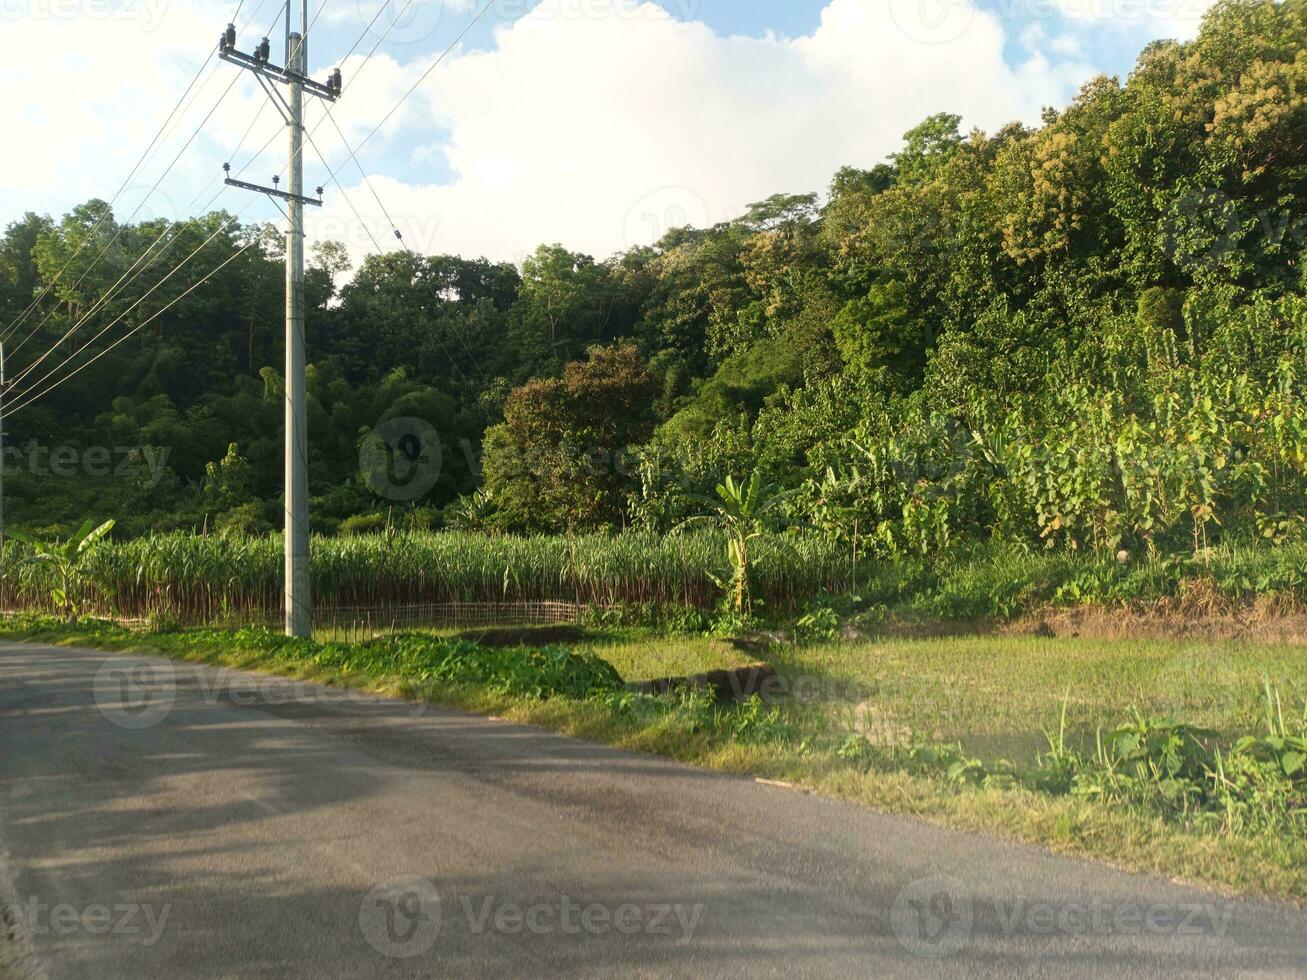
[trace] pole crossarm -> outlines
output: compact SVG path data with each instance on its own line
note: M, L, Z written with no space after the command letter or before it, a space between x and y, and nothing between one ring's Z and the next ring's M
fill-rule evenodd
M333 85L320 83L301 74L228 47L224 38L219 47L219 58L250 70L261 76L283 84L297 83L303 86L305 92L333 102L339 97L340 91Z
M287 201L322 207L323 200L290 193L267 187L246 182L232 178L225 178L224 182L226 185L260 193Z

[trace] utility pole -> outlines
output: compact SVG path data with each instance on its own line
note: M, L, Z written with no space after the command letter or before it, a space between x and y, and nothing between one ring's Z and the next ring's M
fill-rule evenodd
M6 385L4 343L0 340L0 609L3 609L4 593L4 579L7 572L4 563L5 530L4 513L4 470L5 464L4 443L3 406L5 383Z
M287 636L311 637L312 627L307 462L308 441L307 434L303 281L304 277L304 205L321 206L322 188L318 187L318 199L303 196L303 99L305 92L333 102L342 90L341 72L335 68L325 86L307 77L308 0L300 0L300 33L292 33L290 2L286 11L285 67L270 64L270 42L265 36L252 55L237 51L235 26L230 23L220 39L219 58L251 71L284 118L289 131L288 192L278 190L279 178L274 176L272 189L230 178L230 163L224 163L225 184L266 194L275 202L283 199L289 206L285 254L285 379L284 508L284 625ZM285 85L286 97L276 86Z

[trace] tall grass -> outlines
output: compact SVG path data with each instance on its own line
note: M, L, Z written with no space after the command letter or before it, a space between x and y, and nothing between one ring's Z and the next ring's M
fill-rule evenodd
M647 604L710 608L721 592L712 579L726 570L726 543L721 535L709 531L664 537L645 533L564 537L493 537L457 532L313 539L312 584L316 602L324 606L384 608L397 605L452 602L511 602L561 600L593 605ZM106 544L89 558L85 570L93 607L127 616L171 616L187 622L204 622L281 608L282 548L280 537L201 537L177 533ZM837 545L814 536L765 539L757 546L754 574L757 593L770 609L793 610L815 594L846 591L854 578L847 552ZM41 567L22 563L12 550L7 556L6 599L11 606L45 608L48 590Z
M778 619L805 609L825 594L858 594L854 607L872 606L929 618L1007 618L1047 604L1121 604L1173 596L1216 596L1226 603L1273 597L1295 606L1307 600L1307 544L1229 543L1195 556L1117 561L1112 557L1061 550L1031 551L1008 545L977 546L927 558L863 559L854 567L846 547L814 533L762 537L751 547L753 587L764 617ZM313 539L312 577L315 602L322 610L372 610L450 602L505 603L561 601L593 606L648 606L711 610L722 594L714 578L728 577L727 546L721 533L704 530L666 536L637 531L615 535L496 537L449 531ZM104 544L89 557L85 569L91 610L124 616L172 618L183 624L275 620L282 602L282 547L280 537L207 537L172 533ZM8 544L0 587L5 607L51 611L49 570L23 560L23 546Z

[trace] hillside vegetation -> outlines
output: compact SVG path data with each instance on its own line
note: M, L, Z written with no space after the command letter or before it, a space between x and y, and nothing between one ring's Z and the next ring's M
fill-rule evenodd
M1150 44L1127 79L1093 79L1068 107L1046 110L1041 127L965 133L947 112L925 119L887 161L841 169L825 194L780 194L711 229L674 229L657 244L600 260L548 244L518 268L482 259L373 255L349 277L340 246L318 248L309 281L311 477L314 527L325 533L396 528L571 533L638 528L662 535L698 513L723 477L758 474L767 494L784 494L772 522L861 557L932 556L981 542L1134 557L1196 552L1231 536L1277 544L1302 540L1307 500L1307 304L1302 279L1307 183L1307 2L1226 0L1212 9L1195 41ZM212 213L168 232L160 272L215 233L195 262L122 321L130 327L228 257L232 263L135 337L9 419L11 520L34 529L75 525L88 514L119 517L118 536L173 529L263 533L278 523L281 462L280 278L277 236ZM71 258L30 344L12 354L11 375L63 334L168 227L162 222L99 226L108 257L80 280L97 247L76 251L105 208L93 200L58 220L30 214L10 225L0 247L0 315L9 323ZM414 501L381 492L358 473L360 447L371 428L394 418L423 419L441 438L438 480ZM39 446L106 447L163 447L165 457L124 453L103 477L60 472ZM110 299L60 352L68 354L148 289L150 275ZM116 336L112 331L80 352L85 361Z

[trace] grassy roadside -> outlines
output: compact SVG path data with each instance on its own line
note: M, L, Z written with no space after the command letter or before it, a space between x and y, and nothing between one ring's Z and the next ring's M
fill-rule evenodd
M561 650L545 665L551 679L544 687L524 674L541 666L521 660L528 652L469 651L428 637L413 658L407 648L287 643L258 631L194 631L141 634L95 622L68 627L45 619L3 623L1 637L157 654L195 662L261 671L403 697L422 699L717 770L789 782L810 791L969 830L982 831L1226 891L1307 901L1307 841L1300 832L1230 833L1136 802L1043 792L1010 779L957 780L916 746L891 746L851 735L825 702L769 708L757 703L723 709L696 697L651 698L603 688L606 676L587 653L613 661L625 676L652 675L727 655L703 639L667 640L621 635L585 645L576 664ZM1063 640L1056 649L1032 641L979 639L883 644L875 649L828 643L785 650L777 661L783 675L859 681L878 703L905 710L929 700L929 692L971 684L985 695L961 706L936 698L936 718L948 718L945 738L1042 722L1017 695L1022 693L1054 712L1070 681L1117 705L1130 703L1129 692L1154 691L1160 704L1207 706L1202 722L1239 731L1251 707L1188 685L1204 675L1204 663L1173 645L1098 644L1081 647ZM1293 681L1301 651L1267 647L1241 651L1223 658L1234 666L1222 676L1242 692L1259 676ZM1001 675L1018 681L990 690L985 683ZM476 671L462 665L461 653L475 653ZM1195 674L1177 673L1178 662L1196 663ZM999 704L1011 704L1007 717L994 711ZM641 659L641 644L656 655ZM930 723L914 716L912 727Z

